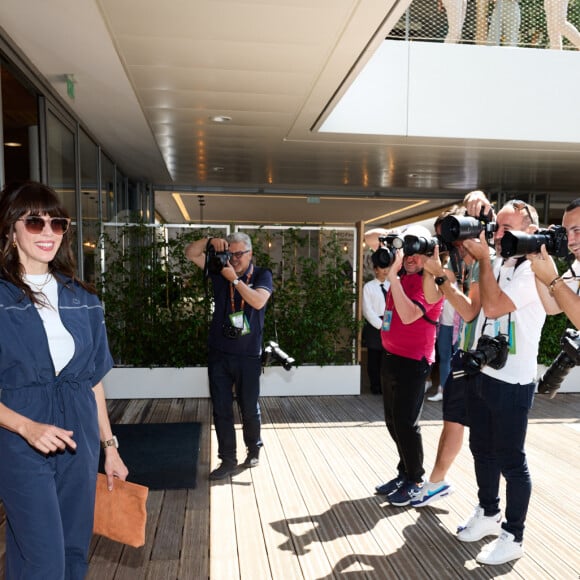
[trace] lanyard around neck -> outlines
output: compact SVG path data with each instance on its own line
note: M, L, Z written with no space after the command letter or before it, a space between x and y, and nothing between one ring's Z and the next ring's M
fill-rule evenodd
M234 285L230 282L229 287L230 285L230 297L231 313L235 312L235 302L234 298L235 294L235 289ZM245 277L244 283L248 286L253 274L254 267L251 263L250 268ZM245 305L245 301L243 297L241 299L241 304L239 310L243 312Z

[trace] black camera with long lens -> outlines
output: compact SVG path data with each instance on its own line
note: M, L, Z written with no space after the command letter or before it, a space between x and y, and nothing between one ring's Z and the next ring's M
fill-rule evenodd
M501 256L504 258L515 256L522 256L526 254L536 253L540 251L542 245L545 245L548 254L556 257L566 257L568 254L568 242L566 230L563 226L556 226L550 229L543 229L531 234L518 231L506 231L501 240Z
M380 246L373 254L373 263L376 267L385 268L390 267L396 256L396 248L393 243L397 236L390 233L388 236L378 238Z
M464 352L462 360L463 368L467 374L475 374L481 371L485 366L489 366L495 370L499 370L505 366L509 352L509 343L508 336L504 334L499 334L493 338L487 335L482 335L479 339L475 349Z
M272 364L272 362L279 362L285 370L290 371L295 362L295 359L291 357L281 349L277 343L273 341L269 341L263 350L262 355L262 366L268 366Z
M213 274L219 274L221 271L228 263L230 255L228 251L220 252L216 251L214 247L209 243L206 250L206 259L205 268L206 272Z
M538 385L538 393L548 395L552 399L564 380L572 368L580 364L580 331L569 328L565 330L560 340L562 350L550 366L539 380Z
M438 247L439 245L439 250L440 254L444 252L451 252L455 250L455 247L450 243L446 242L440 234L436 234L434 239L436 240Z
M436 246L439 245L437 237L428 238L412 235L405 235L402 239L402 247L404 255L408 256L418 254L430 256L433 255Z
M440 227L441 237L447 244L468 239L478 238L483 230L488 240L492 239L495 231L497 231L497 223L492 221L492 214L491 210L488 214L484 214L482 209L481 215L477 218L469 216L456 216L452 215L448 216L441 221Z

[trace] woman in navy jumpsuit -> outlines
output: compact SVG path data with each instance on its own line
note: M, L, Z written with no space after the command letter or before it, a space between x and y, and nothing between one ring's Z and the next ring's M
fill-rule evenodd
M52 190L38 183L29 182L7 187L0 197L0 494L6 512L6 580L80 580L86 576L89 544L92 536L96 476L101 441L113 441L101 380L113 364L108 347L102 307L93 290L74 276L74 260L70 246L69 220L65 210ZM126 479L127 471L115 445L106 447L105 468L110 489L114 484L114 478Z

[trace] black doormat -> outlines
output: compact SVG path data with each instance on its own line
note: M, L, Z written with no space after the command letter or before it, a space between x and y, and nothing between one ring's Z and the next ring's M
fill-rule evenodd
M195 488L201 423L196 422L170 423L114 424L112 430L119 440L119 452L129 470L128 481L144 485L153 490ZM102 450L99 471L104 472L103 465L104 458Z

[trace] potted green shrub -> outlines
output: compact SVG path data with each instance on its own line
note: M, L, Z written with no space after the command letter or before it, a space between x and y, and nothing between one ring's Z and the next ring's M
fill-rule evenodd
M110 345L116 364L115 373L128 396L164 396L153 393L161 387L165 396L179 396L186 391L191 396L207 395L206 361L208 324L213 306L203 273L184 258L184 247L193 240L212 233L206 229L185 229L172 236L162 235L160 229L145 224L127 225L110 229L103 236L104 270L99 282L104 305ZM329 366L350 366L349 372L358 379L360 375L354 356L355 337L358 329L354 306L357 294L348 262L336 236L331 229L318 232L320 240L313 255L311 248L305 253L306 239L299 228L285 231L279 259L274 259L268 250L273 234L258 229L251 232L257 264L273 269L275 294L266 317L265 341L278 339L281 347L296 359L296 367L289 373L276 364L265 371L265 393L270 376L277 385L296 381L296 373L307 367L317 367L318 373ZM319 377L314 380L299 379L300 388L316 393L312 386L321 384ZM344 371L336 381L345 383ZM139 378L132 378L137 369L141 370ZM296 395L295 385L288 388ZM163 368L163 379L157 378ZM212 235L224 236L223 231Z

